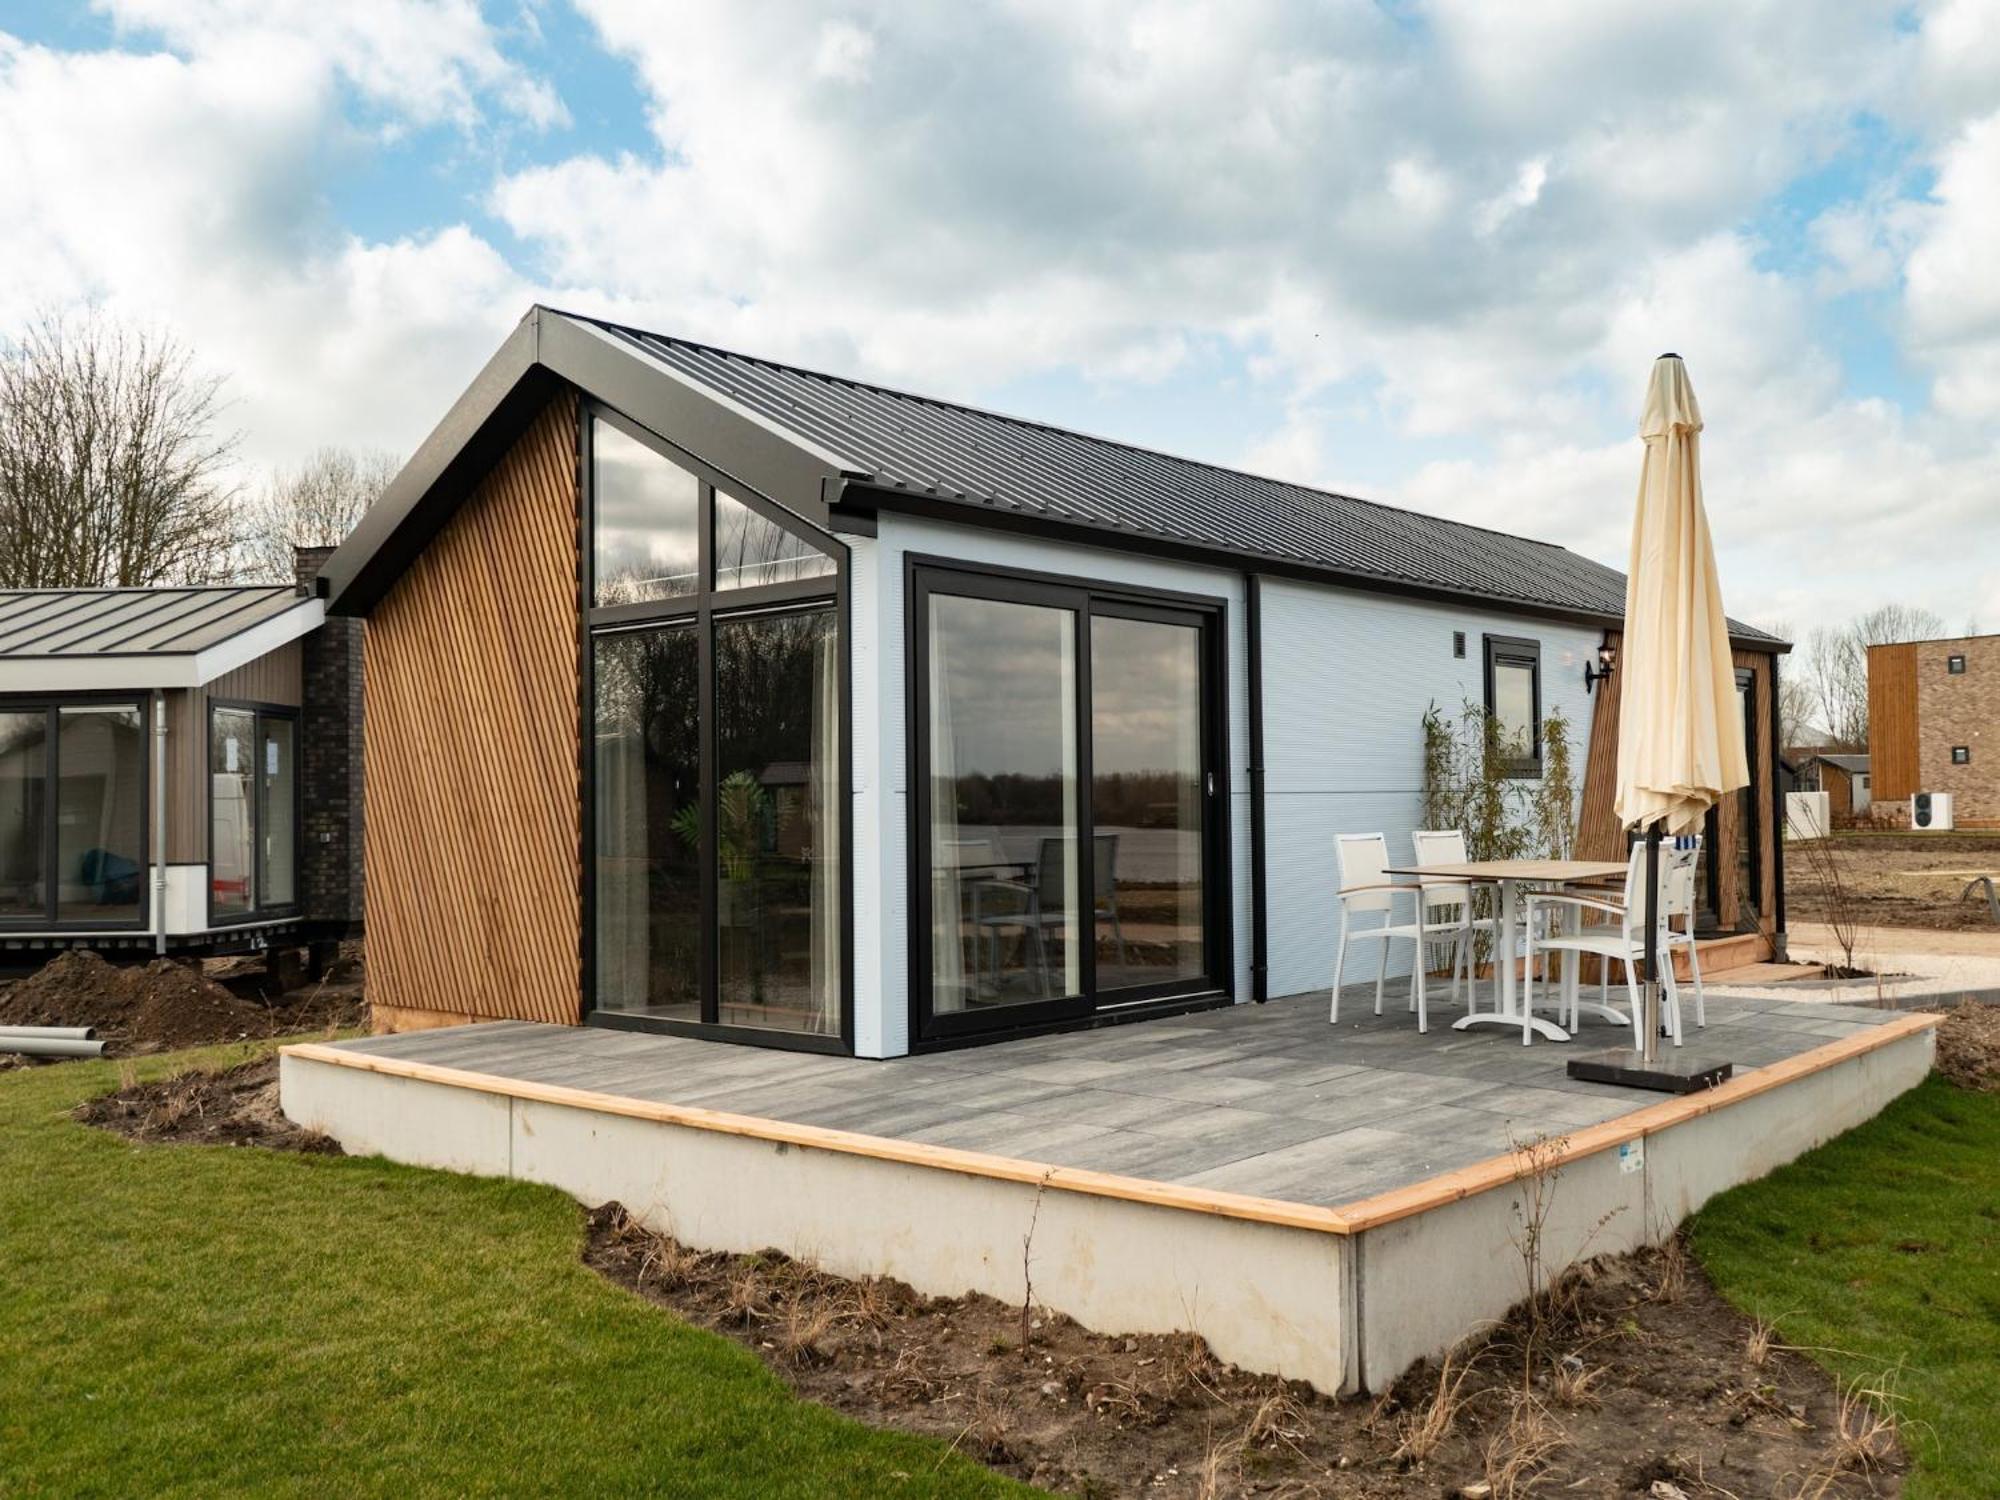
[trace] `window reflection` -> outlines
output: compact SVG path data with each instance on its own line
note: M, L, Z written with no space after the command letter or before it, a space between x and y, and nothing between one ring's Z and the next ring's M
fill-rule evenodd
M718 489L714 494L715 589L726 590L831 575L834 570L833 560L801 538Z
M607 421L595 419L592 428L595 602L600 605L626 604L693 594L698 588L698 516L701 489L695 476Z

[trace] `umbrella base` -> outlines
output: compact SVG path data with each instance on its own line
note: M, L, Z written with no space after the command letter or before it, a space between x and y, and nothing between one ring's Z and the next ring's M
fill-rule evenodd
M1691 1094L1713 1088L1733 1075L1733 1063L1672 1048L1649 1063L1638 1050L1627 1048L1573 1056L1566 1065L1569 1078L1677 1094Z

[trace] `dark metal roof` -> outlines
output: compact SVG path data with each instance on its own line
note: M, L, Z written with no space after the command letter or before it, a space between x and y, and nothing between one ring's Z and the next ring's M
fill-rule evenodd
M1870 770L1870 756L1866 754L1828 753L1820 753L1813 757L1814 761L1830 764L1850 774L1868 774Z
M1001 414L763 360L668 336L561 313L622 340L687 378L841 457L873 487L980 511L1059 522L1128 536L1152 538L1402 587L1523 604L1557 612L1623 619L1625 575L1559 546L1309 487L1277 481ZM1776 637L1732 621L1736 637L1776 643Z
M79 658L193 654L233 637L306 601L289 585L253 586L0 590L0 658Z

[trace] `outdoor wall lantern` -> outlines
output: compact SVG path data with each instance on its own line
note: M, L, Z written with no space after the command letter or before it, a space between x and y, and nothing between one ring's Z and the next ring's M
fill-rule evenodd
M1586 663L1584 678L1586 693L1590 693L1595 684L1608 680L1612 675L1615 664L1616 648L1607 642L1598 647L1596 664Z

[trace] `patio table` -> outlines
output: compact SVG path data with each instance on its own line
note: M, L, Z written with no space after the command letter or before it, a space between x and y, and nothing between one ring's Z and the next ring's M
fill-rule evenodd
M1501 905L1494 961L1500 978L1500 1008L1496 1011L1469 1014L1452 1023L1455 1030L1487 1025L1520 1027L1524 1045L1537 1033L1555 1041L1569 1041L1569 1033L1558 1023L1533 1015L1525 1003L1516 969L1518 955L1515 942L1520 890L1524 885L1556 885L1598 882L1626 875L1625 861L1514 859L1389 868L1385 874L1416 877L1423 880L1498 885Z

